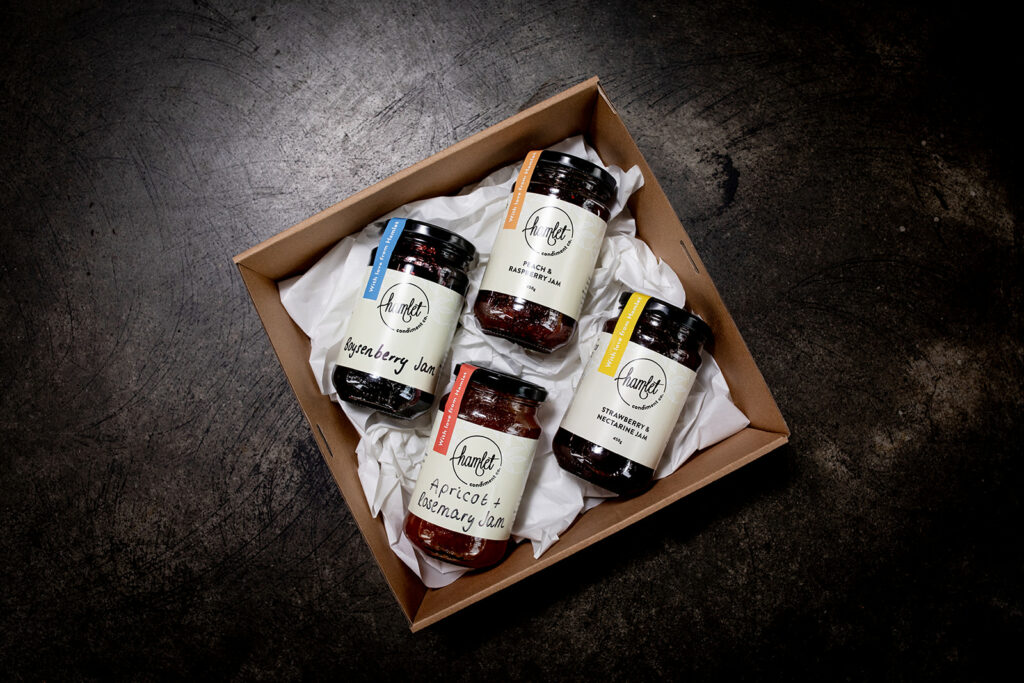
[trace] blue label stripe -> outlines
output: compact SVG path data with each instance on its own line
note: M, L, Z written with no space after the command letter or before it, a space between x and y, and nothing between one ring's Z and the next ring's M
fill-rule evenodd
M365 299L376 300L379 294L390 258L395 246L405 227L406 219L402 218L392 218L388 223L379 242L375 259L363 296Z

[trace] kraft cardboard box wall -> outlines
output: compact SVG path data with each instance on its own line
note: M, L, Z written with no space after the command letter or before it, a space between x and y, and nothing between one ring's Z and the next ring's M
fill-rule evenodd
M789 432L767 386L701 260L653 174L597 80L592 78L446 149L345 200L233 258L331 474L413 631L419 630L533 574L626 527L787 442ZM750 418L750 427L692 457L685 465L638 498L607 502L581 516L540 559L534 559L528 543L521 544L500 566L467 575L445 588L430 590L391 552L381 520L372 518L357 477L355 451L359 436L338 407L320 393L309 366L310 341L283 309L276 283L303 272L339 240L409 201L453 193L501 166L521 160L529 152L581 132L607 165L640 166L646 183L628 203L637 223L639 237L681 277L690 307L710 323L715 332L714 355L730 387L735 404Z

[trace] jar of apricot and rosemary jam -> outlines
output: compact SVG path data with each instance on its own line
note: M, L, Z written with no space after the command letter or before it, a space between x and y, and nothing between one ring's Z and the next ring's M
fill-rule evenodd
M548 394L544 388L503 373L462 363L455 368L456 380L451 392L442 399L418 478L412 495L404 528L405 535L425 553L445 561L473 568L483 568L497 563L505 557L512 529L532 463L541 428L535 412Z
M553 448L557 461L562 468L592 483L624 496L636 495L648 488L672 431L678 421L701 364L701 348L712 339L711 329L702 319L688 311L647 295L626 292L620 301L622 308L620 315L606 321L568 409L553 440Z
M616 180L604 168L573 155L550 151L536 151L529 154L515 183L504 222L498 231L473 311L485 333L509 339L529 349L550 352L567 343L576 327L594 268L598 258L616 192Z

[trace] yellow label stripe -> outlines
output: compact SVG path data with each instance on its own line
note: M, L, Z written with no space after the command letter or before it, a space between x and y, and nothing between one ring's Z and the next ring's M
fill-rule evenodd
M632 293L620 314L610 340L606 349L599 367L599 372L611 377L615 376L620 362L639 318L650 296L638 293Z
M515 229L525 199L525 195L538 159L542 150L536 150L528 153L516 181L511 203L510 204L503 227L505 229Z

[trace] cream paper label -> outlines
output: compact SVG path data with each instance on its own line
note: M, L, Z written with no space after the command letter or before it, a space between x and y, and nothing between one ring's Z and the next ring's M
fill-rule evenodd
M683 365L633 342L628 343L614 375L610 377L598 370L612 334L602 332L560 426L565 429L644 466L656 468L697 374Z
M387 269L376 299L367 299L361 293L347 326L342 345L335 359L336 364L375 375L431 393L435 391L438 372L451 343L463 305L463 297L449 288L404 272ZM359 292L363 293L371 269L368 268Z
M410 501L409 512L424 520L451 531L492 540L504 540L509 538L531 467L537 440L507 434L460 419L456 421L446 454L433 450L444 412L438 411L425 457Z
M522 298L549 307L575 319L579 318L584 298L600 251L607 224L600 217L578 206L550 196L527 192L515 228L499 229L480 288Z

